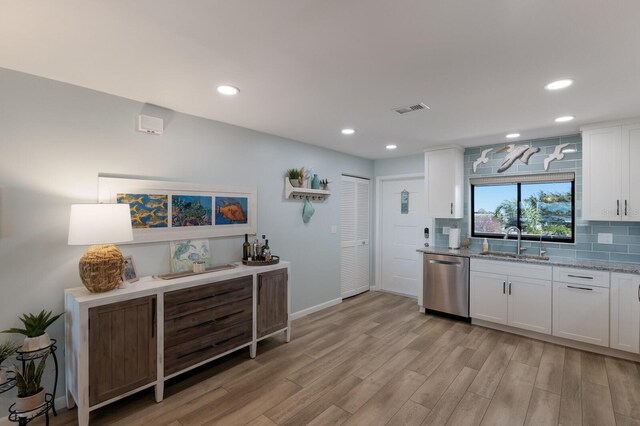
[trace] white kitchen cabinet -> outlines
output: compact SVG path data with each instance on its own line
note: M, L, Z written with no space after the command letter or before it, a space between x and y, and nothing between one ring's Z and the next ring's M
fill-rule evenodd
M550 281L537 279L515 277L509 276L508 289L508 324L512 326L545 334L551 334L552 306L552 287Z
M507 280L505 276L482 272L470 272L470 316L473 318L497 323L506 325L508 322L508 304L506 290Z
M588 220L621 221L640 221L640 188L637 184L640 180L640 171L636 166L640 160L640 124L636 123L629 124L620 123L616 125L584 128L582 133L583 151L583 219Z
M427 215L432 218L441 218L462 219L464 215L464 159L463 150L459 148L447 148L425 152L425 175L427 194Z
M616 273L611 273L610 302L610 347L616 349L636 353L640 353L640 276L636 275Z
M560 282L553 282L553 335L559 337L575 340L601 346L609 346L609 288Z
M552 299L552 289L551 280L552 272L550 267L536 265L490 261L472 259L470 278L470 295L471 317L475 319L487 321L538 332L545 334L551 334Z

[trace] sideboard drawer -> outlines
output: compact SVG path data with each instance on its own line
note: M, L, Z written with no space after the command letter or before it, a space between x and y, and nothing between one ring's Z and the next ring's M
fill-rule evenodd
M253 289L253 278L249 276L210 284L206 284L175 291L165 293L164 299L165 313L165 321L175 318L196 313L205 310L232 302L245 299L252 297Z

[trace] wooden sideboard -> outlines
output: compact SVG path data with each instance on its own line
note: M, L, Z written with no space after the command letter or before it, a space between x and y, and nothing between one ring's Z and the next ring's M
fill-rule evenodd
M276 265L252 267L237 264L236 268L170 280L143 278L128 288L104 293L91 293L83 287L65 289L66 379L68 408L78 405L78 422L80 426L88 425L90 412L143 389L155 387L156 402L162 401L165 380L240 349L249 347L251 358L256 356L257 342L280 332L286 332L286 342L290 340L290 307L289 262L281 262Z

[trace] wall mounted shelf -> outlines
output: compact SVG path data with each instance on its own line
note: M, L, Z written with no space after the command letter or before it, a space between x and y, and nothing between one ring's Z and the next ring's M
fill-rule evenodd
M293 187L287 177L285 177L285 198L289 199L300 200L306 199L312 201L323 201L327 199L331 194L329 190L312 189L299 187Z

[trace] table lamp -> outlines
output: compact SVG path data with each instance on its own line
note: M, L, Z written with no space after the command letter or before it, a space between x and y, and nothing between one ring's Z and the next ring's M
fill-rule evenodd
M132 228L129 204L73 204L71 208L68 241L68 245L91 245L82 256L79 263L79 271L81 280L88 290L92 292L105 292L116 288L122 280L122 276L124 265L124 259L121 252L113 243L125 242L133 240Z

